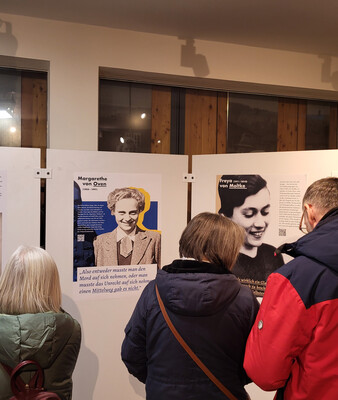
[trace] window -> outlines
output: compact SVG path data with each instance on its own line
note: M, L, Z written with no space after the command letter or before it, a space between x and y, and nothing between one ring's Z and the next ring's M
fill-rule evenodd
M151 85L147 85L117 82L101 80L99 92L99 142L98 149L108 151L132 152L151 153L152 91Z
M277 151L277 138L278 108L278 99L274 97L238 94L229 94L229 105L227 149L228 153L262 152Z
M329 144L330 140L330 103L309 101L307 103L306 126L306 135L305 148L308 150L317 150L326 149L330 148Z
M264 152L337 148L337 135L338 103L256 94L227 92L221 91L116 81L100 79L99 128L99 150L183 154L202 154Z
M10 147L21 147L21 75L19 72L7 70L0 71L0 145Z

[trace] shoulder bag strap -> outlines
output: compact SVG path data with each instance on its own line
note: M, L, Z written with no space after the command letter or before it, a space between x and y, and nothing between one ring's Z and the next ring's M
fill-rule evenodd
M219 381L205 365L191 349L178 332L169 317L159 293L157 285L155 285L156 294L161 311L166 322L172 332L177 340L184 349L193 360L208 377L230 400L237 400L237 398Z

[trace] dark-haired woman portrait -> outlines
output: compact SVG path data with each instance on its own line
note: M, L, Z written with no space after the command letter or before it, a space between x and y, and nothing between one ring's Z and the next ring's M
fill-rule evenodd
M246 284L252 288L255 294L259 296L263 295L267 278L271 273L284 264L282 255L274 255L275 247L264 242L264 238L270 221L270 194L266 180L259 175L223 175L220 179L218 185L218 189L221 205L219 213L225 215L244 228L245 232L245 240L240 252L238 259L232 271L240 279L242 283Z

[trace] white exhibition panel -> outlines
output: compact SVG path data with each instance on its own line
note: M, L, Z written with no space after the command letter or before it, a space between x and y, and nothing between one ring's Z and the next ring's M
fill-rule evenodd
M46 249L54 258L59 268L63 295L63 307L79 321L82 327L82 344L78 361L74 374L74 400L115 398L122 400L145 399L144 386L129 374L120 358L121 345L124 335L124 328L130 317L139 295L127 297L79 300L73 293L73 206L74 194L73 183L75 173L85 172L99 173L140 174L161 174L161 200L159 206L159 215L160 225L158 229L162 231L162 266L170 262L178 256L178 241L186 224L187 208L187 184L182 177L188 170L188 156L105 152L56 150L47 150L47 167L52 170L52 179L47 180L46 221Z
M194 177L194 181L192 185L192 217L201 212L207 211L216 212L216 177L220 175L260 174L261 175L283 175L287 176L298 175L306 175L306 186L319 179L330 176L338 176L338 150L317 150L313 151L300 151L269 153L224 154L212 155L200 155L192 156L192 172ZM252 400L272 400L275 394L271 392L264 392L252 383L246 387Z
M192 171L195 178L192 187L192 216L204 211L210 211L215 212L216 196L216 176L226 174L254 174L271 175L275 174L280 175L301 175L303 174L307 176L307 186L317 179L329 176L338 176L338 150L314 150L312 151L298 151L266 153L227 154L209 155L202 155L192 156Z
M2 235L2 267L4 267L8 259L16 248L20 245L40 246L40 179L35 177L36 170L40 168L40 149L5 147L0 147L0 175L2 176L1 201L1 209L2 231L0 240Z

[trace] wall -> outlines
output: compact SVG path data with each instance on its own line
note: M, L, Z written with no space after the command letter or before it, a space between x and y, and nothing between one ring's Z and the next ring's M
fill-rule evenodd
M0 29L0 49L2 55L50 61L49 88L49 147L59 149L97 150L98 111L98 70L100 66L193 77L200 72L189 67L182 66L181 47L185 41L175 37L112 29L3 14L0 14L0 18L3 22ZM316 55L250 47L233 44L195 40L196 54L207 63L209 73L206 78L324 90L334 92L334 82L330 81L328 74L322 79L323 59ZM330 58L332 70L338 70L338 58Z

